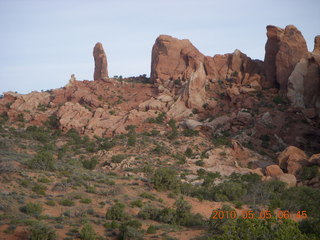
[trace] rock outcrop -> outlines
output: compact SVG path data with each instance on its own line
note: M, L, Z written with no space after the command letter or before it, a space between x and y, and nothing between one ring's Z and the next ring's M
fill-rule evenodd
M102 45L99 41L95 46L93 52L94 59L95 63L94 78L94 80L106 80L109 78L108 75L108 69L107 58Z
M307 47L306 42L300 31L293 25L289 25L284 29L277 27L269 25L267 28L267 35L268 39L265 48L265 55L264 64L266 76L266 80L265 85L272 87L279 86L281 91L286 92L287 90L288 79L293 70L295 66L302 58L306 58L308 55L308 51Z
M166 35L162 35L157 38L152 50L151 75L151 80L158 86L159 90L164 91L171 93L175 96L175 103L169 108L168 115L177 119L177 116L182 117L187 117L190 113L189 109L196 109L202 111L204 104L209 104L205 87L209 80L213 82L229 80L238 84L246 84L254 91L261 90L260 82L263 69L263 65L261 61L257 60L253 60L237 49L232 54L218 55L211 57L205 56L196 49L188 39L181 40ZM236 101L232 95L230 98ZM212 109L212 104L209 105Z
M293 107L302 109L307 108L311 108L315 107L320 110L320 60L313 56L307 58L302 58L296 65L288 80L288 90L287 95Z
M314 47L313 54L318 55L320 55L320 35L317 35L315 38L314 43Z
M290 174L297 174L298 172L307 162L308 157L307 156L302 150L298 148L293 146L288 146L278 157L278 162L280 167L286 172Z

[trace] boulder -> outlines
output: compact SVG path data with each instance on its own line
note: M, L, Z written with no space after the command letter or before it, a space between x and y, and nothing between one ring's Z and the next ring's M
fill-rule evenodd
M288 146L278 157L278 163L281 168L286 172L292 174L296 174L301 168L303 166L307 163L307 159L308 159L307 155L300 149L294 146Z
M88 123L92 116L92 114L89 110L82 106L78 103L66 102L59 110L57 114L59 118L59 120L60 126L63 131L67 131L73 128L78 131L82 133L84 132L84 128Z
M267 166L265 170L266 174L266 176L276 177L283 174L283 172L279 166L277 165L269 165L271 166Z
M93 52L94 59L95 63L94 78L94 80L106 80L109 78L108 75L108 69L107 58L102 45L99 41L95 46Z
M199 129L202 125L202 123L198 121L191 119L186 119L184 123L185 126L189 129L196 130L194 129Z
M292 174L290 174L284 173L284 174L276 176L277 181L278 180L286 183L288 187L295 187L297 182L297 181L296 177Z
M316 154L314 154L309 158L308 162L312 164L314 164L320 166L320 153Z
M239 111L237 115L237 120L243 124L248 125L246 124L251 124L253 119L251 114L247 112L241 111Z
M306 42L301 33L295 26L289 25L284 29L277 27L269 25L267 28L267 35L268 39L265 48L265 52L264 65L266 76L266 81L265 85L272 87L279 86L281 91L285 92L287 91L288 79L294 68L301 58L305 58L309 55L307 47Z

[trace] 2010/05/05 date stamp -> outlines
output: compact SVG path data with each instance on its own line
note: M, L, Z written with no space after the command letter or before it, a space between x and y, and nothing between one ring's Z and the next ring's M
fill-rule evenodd
M235 219L239 217L241 217L244 219L252 219L256 218L261 219L272 219L270 218L275 217L278 219L289 219L293 218L300 219L305 219L309 216L307 216L307 211L304 211L290 212L287 210L284 211L280 210L275 213L272 212L268 210L263 210L258 213L253 212L255 211L249 210L243 210L240 215L234 210L230 211L224 210L213 210L210 219L226 219L224 218L231 219Z

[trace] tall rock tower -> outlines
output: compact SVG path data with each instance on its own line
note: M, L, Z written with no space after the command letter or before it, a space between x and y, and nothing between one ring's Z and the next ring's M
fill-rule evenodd
M108 69L107 58L102 45L99 41L95 46L93 52L94 59L95 63L94 80L106 80L109 78L108 75Z

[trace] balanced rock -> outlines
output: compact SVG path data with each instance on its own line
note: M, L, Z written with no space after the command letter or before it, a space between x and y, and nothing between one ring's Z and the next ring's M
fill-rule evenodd
M107 67L108 67L106 55L103 48L102 44L99 41L95 46L93 52L94 59L95 63L94 80L106 80L110 77L108 77L108 72Z
M300 31L293 25L289 25L284 29L275 26L267 25L267 35L268 39L265 48L265 54L264 65L266 76L266 86L272 87L279 86L281 91L286 92L287 89L288 79L294 68L301 58L305 58L309 55L307 47L306 42Z

